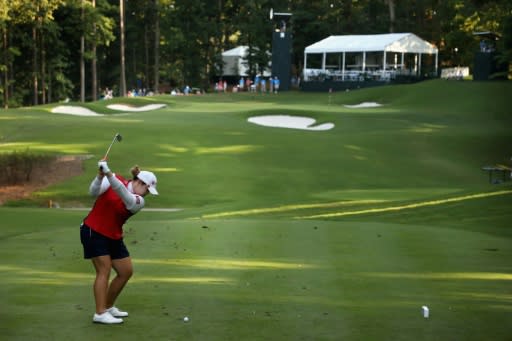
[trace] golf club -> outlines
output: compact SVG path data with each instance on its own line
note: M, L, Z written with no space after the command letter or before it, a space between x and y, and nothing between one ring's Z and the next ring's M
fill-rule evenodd
M105 154L105 155L102 160L107 160L107 157L112 147L115 142L116 141L121 142L122 138L122 136L118 133L117 132L113 139Z

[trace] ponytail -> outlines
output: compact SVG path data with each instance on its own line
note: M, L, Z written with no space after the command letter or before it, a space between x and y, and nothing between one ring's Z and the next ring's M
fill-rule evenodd
M138 165L136 165L132 167L130 171L132 175L134 180L137 179L137 175L140 173L140 169Z

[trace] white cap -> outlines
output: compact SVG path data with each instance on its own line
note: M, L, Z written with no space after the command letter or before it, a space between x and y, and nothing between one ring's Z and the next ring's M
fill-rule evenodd
M154 195L158 195L158 192L156 188L157 183L157 179L153 172L145 171L141 171L137 174L137 178L145 183L148 187L149 192Z

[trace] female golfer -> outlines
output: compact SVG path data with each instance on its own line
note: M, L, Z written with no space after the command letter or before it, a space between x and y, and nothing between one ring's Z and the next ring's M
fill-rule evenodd
M105 160L98 162L99 170L98 174L92 182L89 190L91 195L97 198L93 207L81 225L80 232L81 242L83 246L85 259L91 259L96 272L96 276L93 287L96 307L96 311L93 317L93 322L97 323L112 324L123 323L122 317L128 316L127 312L120 310L114 306L116 299L132 275L133 271L130 255L123 241L123 225L130 217L142 209L145 203L144 196L148 193L158 195L156 187L157 180L153 172L141 171L137 165L131 169L133 180L127 180L122 177L111 172ZM118 275L109 283L109 279L112 267Z

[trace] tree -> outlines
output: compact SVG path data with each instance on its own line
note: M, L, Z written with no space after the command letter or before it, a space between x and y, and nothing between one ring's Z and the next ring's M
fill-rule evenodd
M19 1L0 0L0 27L2 34L2 57L0 61L0 71L2 75L0 82L0 91L3 95L3 105L6 110L9 106L9 67L13 58L13 50L9 46L9 33L8 26L12 20L11 15L20 4Z
M155 19L154 46L154 89L155 93L159 93L159 73L160 65L159 61L160 31L160 23L159 4L159 0L154 0L154 15Z
M85 39L84 32L82 32L80 39L80 100L81 102L85 102ZM85 16L84 13L85 9L84 8L85 4L85 0L81 0L81 20L83 24Z
M250 76L260 73L268 67L271 57L268 53L272 50L271 44L273 25L269 17L269 11L272 7L272 3L268 1L257 1L251 0L244 3L239 9L238 21L236 23L239 30L239 37L237 42L241 45L245 45L249 47L247 59L247 64Z
M93 32L92 33L94 38L91 43L91 88L92 100L95 101L97 100L98 87L97 78L97 44L96 40L97 30L97 24L98 23L94 22L92 28ZM96 9L96 0L92 0L91 3L93 9Z
M33 104L35 105L39 104L39 93L40 89L39 82L42 76L41 70L46 68L44 58L41 62L41 55L46 52L41 32L45 26L53 20L53 11L62 4L63 0L39 0L32 2L23 2L19 9L19 14L28 17L32 24L32 76L33 98ZM44 85L42 89L43 100L44 102L45 93L45 89Z
M510 70L510 65L512 65L512 14L504 18L503 25L503 36L500 45L502 52L500 56L500 62L509 65L509 75L512 70Z
M500 60L508 62L512 59L511 17L512 3L508 0L422 0L408 1L386 0L323 0L313 1L299 0L289 1L265 0L99 0L0 0L0 100L3 106L45 103L68 97L96 100L97 90L105 85L113 87L121 96L125 95L128 86L143 87L157 91L166 90L166 86L182 86L186 84L204 87L219 76L222 66L221 51L240 45L249 45L250 51L247 61L251 75L267 67L270 58L273 24L268 16L270 9L294 14L287 29L293 36L292 63L295 75L299 75L303 61L303 51L306 46L330 35L396 32L412 32L423 38L436 44L439 49L441 65L471 65L479 41L473 36L473 31L492 31L503 37L498 42Z
M109 17L107 14L111 7L107 5L106 0L92 0L91 5L85 8L90 10L86 14L86 21L84 24L84 30L86 35L86 39L89 43L90 51L86 56L91 62L91 90L92 100L96 100L99 88L98 73L98 48L109 47L111 42L115 40L114 29L114 19ZM100 54L101 58L104 58L103 54Z
M125 97L127 92L126 81L125 53L125 9L124 4L125 6L124 0L119 0L119 4L120 32L120 64L121 68L120 79L120 96Z
M395 5L395 0L385 0L386 4L387 3L389 10L389 32L391 33L395 32L395 22L396 18Z

